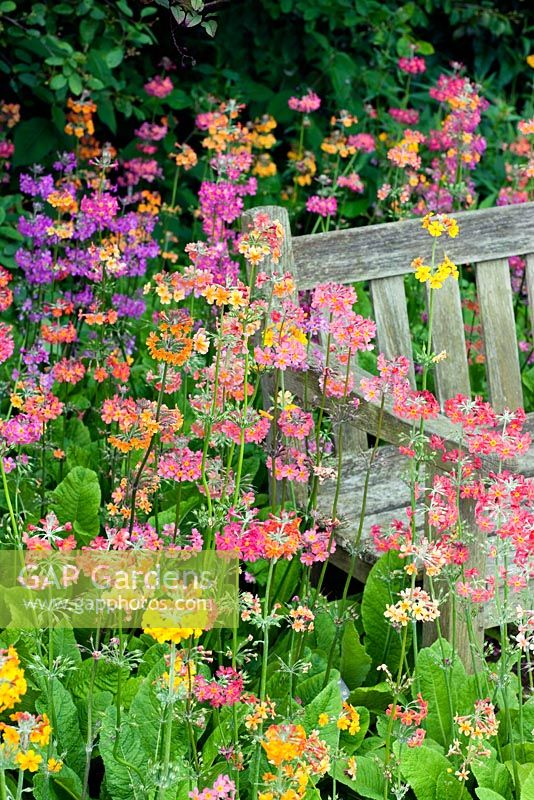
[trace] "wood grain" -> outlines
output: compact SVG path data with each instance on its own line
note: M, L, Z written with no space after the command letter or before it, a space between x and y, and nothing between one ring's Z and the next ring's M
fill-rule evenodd
M445 281L442 287L433 293L433 323L432 328L433 344L432 349L436 354L446 350L446 358L436 364L435 369L437 395L441 405L446 400L460 393L470 397L470 384L463 319L459 286L456 280L450 278Z
M375 319L377 327L377 339L378 349L390 359L403 355L410 359L409 379L411 384L415 388L415 376L413 360L413 351L404 284L404 279L401 275L387 278L382 278L371 281L371 293Z
M522 392L509 266L506 259L499 259L476 264L476 280L481 319L483 328L489 396L492 405L498 412L506 408L515 409L523 405Z
M406 274L411 271L411 261L418 255L430 260L432 240L422 228L420 218L337 231L294 237L293 250L296 267L299 273L299 289L309 289L323 282L349 283ZM519 205L462 212L454 214L460 225L460 234L456 239L439 239L438 254L442 245L451 259L458 265L486 261L534 252L534 202Z

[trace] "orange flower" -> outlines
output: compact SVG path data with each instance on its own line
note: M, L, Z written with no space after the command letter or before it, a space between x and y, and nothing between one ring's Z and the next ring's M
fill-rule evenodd
M306 744L306 734L304 729L301 725L286 724L272 725L266 730L265 737L261 744L265 751L269 763L279 766L286 761L291 761L301 756L304 751Z

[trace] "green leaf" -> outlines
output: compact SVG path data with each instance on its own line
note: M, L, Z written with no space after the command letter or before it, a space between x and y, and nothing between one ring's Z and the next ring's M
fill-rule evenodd
M436 787L440 775L447 772L451 765L447 758L438 751L424 745L416 748L402 748L400 767L402 774L414 792L417 800L436 800ZM395 743L394 747L398 756L399 748L398 743Z
M67 80L63 74L56 74L49 80L49 85L52 90L59 90L65 87L67 83Z
M505 800L501 794L489 788L485 787L477 787L475 790L475 794L479 800Z
M307 678L297 683L296 695L301 699L303 707L307 707L322 690L326 673L326 670L320 673ZM333 682L339 683L340 675L338 671L333 669L330 676Z
M97 475L94 471L78 465L72 469L54 491L51 498L51 506L61 523L70 522L75 526L75 530L82 536L94 537L99 531L99 514L101 498L101 492Z
M109 127L114 134L117 132L117 124L115 112L113 104L108 96L103 94L99 98L97 109L97 113L101 121Z
M115 48L105 53L105 59L106 63L110 69L117 67L123 60L124 56L124 52L122 48Z
M329 716L329 721L325 726L321 728L321 737L330 747L335 748L337 744L339 733L337 726L337 722L342 710L342 702L339 684L337 680L332 680L305 708L304 715L302 723L307 733L318 727L318 719L320 714L325 713Z
M401 641L399 632L393 628L384 615L387 605L397 602L398 594L405 584L405 575L402 570L403 564L396 552L390 551L381 557L372 568L366 582L363 594L361 609L362 622L366 636L365 641L365 648L372 660L373 669L385 663L393 673L398 669L401 652ZM411 638L411 629L408 633L407 646Z
M76 96L81 94L83 90L82 82L80 76L76 73L73 74L68 77L68 83L70 91Z
M202 22L202 26L205 30L208 35L213 38L216 34L218 22L213 19L209 19Z
M65 753L65 762L78 776L82 777L85 766L85 751L80 729L76 706L69 692L56 677L52 677L50 691L52 702L52 707L43 699L39 700L37 704L40 713L46 712L50 718L54 737L58 744L58 752Z
M143 681L131 703L129 715L129 725L137 732L137 736L145 751L153 756L161 745L160 728L162 718L164 714L164 709L155 691L155 685L158 678L167 670L164 659L160 659ZM186 727L175 722L173 726L171 745L171 755L174 761L178 756L185 754L188 749L188 739Z
M470 796L465 793L462 783L457 779L453 773L446 772L442 772L438 777L435 790L435 800L461 800L463 795L464 800Z
M125 713L121 719L121 725L116 752L120 762L115 758L115 744L117 735L116 716L116 709L114 705L108 709L103 719L99 742L99 749L105 768L105 788L113 800L131 800L136 795L132 791L132 785L139 785L141 776L147 773L146 763L148 758L154 756L146 753L140 741L138 729L130 724L129 716Z
M491 757L475 761L471 768L480 788L487 788L498 793L508 800L512 797L512 784L510 774L504 765L498 761L494 752Z
M355 779L350 778L345 771L347 765L336 761L333 772L338 782L354 790L359 797L368 798L371 800L383 800L384 794L384 776L383 769L374 758L363 756L357 757L356 768L356 775Z
M353 622L349 622L344 629L341 645L341 656L340 669L341 675L350 690L354 689L362 685L371 667L371 659L362 644Z
M418 655L415 675L417 684L423 697L428 703L428 715L425 726L430 737L445 747L451 742L454 724L453 717L458 711L457 689L464 685L467 678L464 668L460 660L456 657L454 661L454 666L450 667L452 648L448 642L444 641L441 645L437 641L430 647L421 650ZM446 664L442 663L445 658Z
M360 705L364 706L374 713L384 711L392 701L392 693L390 687L384 682L368 687L359 687L352 691L348 699L350 703L356 706Z
M14 137L15 152L13 158L13 165L18 167L38 162L55 150L59 143L54 126L50 120L38 117L34 117L33 119L21 122L16 126Z
M33 780L32 797L35 800L66 800L66 798L79 798L82 793L82 782L76 773L64 763L59 774L51 774L49 786L47 788L45 775L41 774L36 774Z
M534 769L531 769L526 778L521 785L521 800L532 800L534 797Z

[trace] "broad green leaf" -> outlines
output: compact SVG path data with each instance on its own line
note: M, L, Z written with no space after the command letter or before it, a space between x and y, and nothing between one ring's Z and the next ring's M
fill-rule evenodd
M345 627L341 643L341 655L340 668L341 676L350 690L354 689L362 685L370 669L371 663L371 659L362 645L360 639L353 622L349 622Z
M512 784L511 777L505 765L499 762L495 754L490 757L474 762L471 769L480 787L490 789L503 796L506 800L510 800L512 791Z
M97 475L94 471L81 466L73 468L56 488L52 494L51 505L61 523L72 522L76 532L82 536L93 537L99 533L99 514L101 498L101 492Z
M112 705L103 718L99 741L99 749L105 768L105 786L112 800L131 800L138 795L132 791L132 785L141 788L143 774L149 779L149 774L147 770L147 760L152 755L145 752L140 739L138 727L131 724L127 714L123 714L121 718L121 725L117 743L116 708ZM143 788L139 796L147 796Z
M33 783L32 797L36 800L66 800L66 798L80 798L82 791L82 782L76 773L65 764L63 764L60 773L50 775L50 781L48 787L46 785L46 779L44 775L40 773L34 776Z
M65 762L78 776L82 777L85 764L85 754L83 741L81 735L77 711L75 704L69 692L57 678L51 678L51 685L49 691L52 702L51 707L47 698L39 700L37 706L40 713L47 713L50 719L54 738L58 744L58 752L65 753Z
M338 782L354 790L358 797L368 798L371 800L383 800L384 794L384 774L383 769L373 757L361 756L356 758L356 775L354 779L350 778L345 771L347 766L346 762L336 762L332 773Z
M384 682L368 687L359 687L352 691L348 699L350 703L356 706L361 705L374 712L384 711L392 701L392 693L390 687Z
M77 73L75 73L69 76L68 81L69 88L72 93L77 96L81 94L83 89L82 81L80 77Z
M446 757L436 750L424 745L416 748L403 748L401 755L401 773L413 790L417 800L436 800L436 787L440 775L447 772L452 766ZM397 743L393 746L398 756L399 748Z
M469 794L465 792L465 790L462 784L451 771L451 773L446 771L439 774L435 790L435 800L463 800L468 800Z
M161 743L161 728L164 715L164 709L156 693L155 685L158 678L167 670L164 659L161 659L144 679L130 706L129 719L129 726L136 730L136 734L145 751L154 757ZM188 747L188 740L185 726L173 722L173 727L171 745L171 754L174 760L177 756L186 754Z
M475 790L475 794L479 800L505 800L501 794L489 788L485 787L477 787Z
M301 699L303 707L307 707L317 696L323 689L326 672L322 672L307 678L296 684L298 685L295 694ZM331 671L330 677L331 681L339 684L340 674L336 669Z
M521 783L521 800L532 800L534 797L534 769L531 769L525 780Z
M314 729L318 729L318 721L320 714L327 714L330 720L325 726L321 728L321 738L332 748L336 747L339 735L339 730L337 727L337 722L342 710L342 700L338 681L334 679L305 707L303 721L302 723L307 733Z
M394 672L398 669L401 652L401 638L399 632L393 628L384 615L387 605L397 602L399 592L405 585L405 575L402 571L403 564L395 551L390 551L381 557L372 568L366 582L363 594L361 609L362 621L366 636L364 644L367 652L372 659L373 669L384 663ZM411 628L408 632L407 645L411 639Z

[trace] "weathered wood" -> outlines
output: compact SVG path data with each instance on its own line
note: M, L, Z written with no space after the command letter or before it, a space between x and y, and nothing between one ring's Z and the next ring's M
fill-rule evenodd
M375 321L377 326L377 341L379 350L389 359L395 358L401 355L406 356L410 361L409 379L412 387L415 387L415 376L413 360L413 352L403 276L394 276L387 278L382 278L371 281L371 290Z
M380 414L379 406L366 401L359 387L361 377L370 378L371 374L356 365L352 370L355 381L354 389L349 395L349 400L357 398L361 401L353 425L366 431L374 436L377 434ZM313 406L317 406L321 399L322 395L319 385L319 373L310 370L306 374L306 380L301 373L287 371L285 378L285 387L298 397L302 399L306 386L308 401ZM399 445L405 441L406 436L411 434L412 424L396 415L393 411L392 401L386 398L381 429L381 438L386 442ZM434 433L443 438L445 442L452 446L456 445L459 440L460 429L446 418L441 416L425 422L425 428L428 433ZM334 408L336 402L326 397L325 406L327 411Z
M470 384L462 310L459 286L456 280L449 278L440 289L433 292L433 324L432 329L433 351L437 353L446 352L446 358L436 364L435 369L437 395L442 406L444 401L460 393L470 397Z
M499 259L476 264L476 280L481 319L484 335L484 342L489 395L490 402L496 410L501 411L505 407L515 409L522 406L523 402L515 324L509 266L506 259Z
M371 470L361 539L358 544L359 552L372 561L375 551L369 536L371 526L377 524L387 525L396 517L406 518L405 509L410 503L410 490L408 482L404 477L408 464L407 458L400 453L397 447L387 445L378 448ZM362 507L364 476L368 467L370 451L364 454L348 457L345 462L337 515L341 522L336 538L344 549L350 550L357 537ZM318 509L321 516L329 517L335 488L335 480L322 485L318 503Z
M293 239L293 254L299 274L299 289L309 289L321 282L349 283L406 274L411 271L410 263L418 255L430 260L432 240L421 226L420 218L312 235L298 236ZM454 213L460 227L460 235L454 239L443 239L443 246L450 258L458 265L486 261L534 252L534 202L520 205ZM442 243L439 239L438 254Z
M534 253L529 253L526 258L527 263L526 266L526 282L528 295L529 311L531 326L531 342L534 347Z
M310 289L323 282L349 283L370 279L378 331L378 346L389 358L403 353L411 357L411 341L402 275L410 273L413 256L429 258L432 244L419 219L291 239L286 213L281 209L272 206L261 210L283 222L287 240L279 271L289 270L298 275L297 289ZM488 380L491 401L497 408L521 406L522 398L509 271L506 257L527 254L527 286L533 315L534 292L534 203L519 206L456 214L462 234L456 239L437 242L458 265L477 261L477 284L485 337ZM344 441L343 475L337 507L342 524L337 534L338 548L330 561L363 582L376 555L368 535L372 524L388 526L395 517L403 519L410 502L410 488L402 473L407 461L397 450L413 426L395 414L391 402L386 400L381 427L381 439L397 446L380 446L372 469L366 511L355 564L352 560L369 452L359 452L367 437L378 433L380 409L365 401L359 388L360 379L371 375L356 365L352 371L356 384L349 400L359 397L361 403L354 421L343 425L336 439ZM470 390L459 286L450 279L434 296L433 325L433 351L447 350L448 358L436 368L437 393L441 402L459 392L469 395ZM450 600L443 607L442 630L454 643L466 666L473 666L466 626L457 615L453 625ZM321 398L318 371L309 371L306 376L287 370L284 387L301 399L306 391L309 406L317 405ZM474 522L472 505L463 501L460 515L472 538L471 565L484 574L485 552L481 535ZM425 433L441 436L449 447L458 445L460 430L443 416L425 422ZM335 489L334 482L320 486L318 513L330 517ZM473 619L475 636L480 646L485 624L492 624L494 611L490 605ZM533 449L510 467L526 475L534 475L534 453ZM483 471L499 469L493 458L484 457ZM339 401L326 399L326 412L335 411ZM534 415L529 415L526 426L534 432Z

